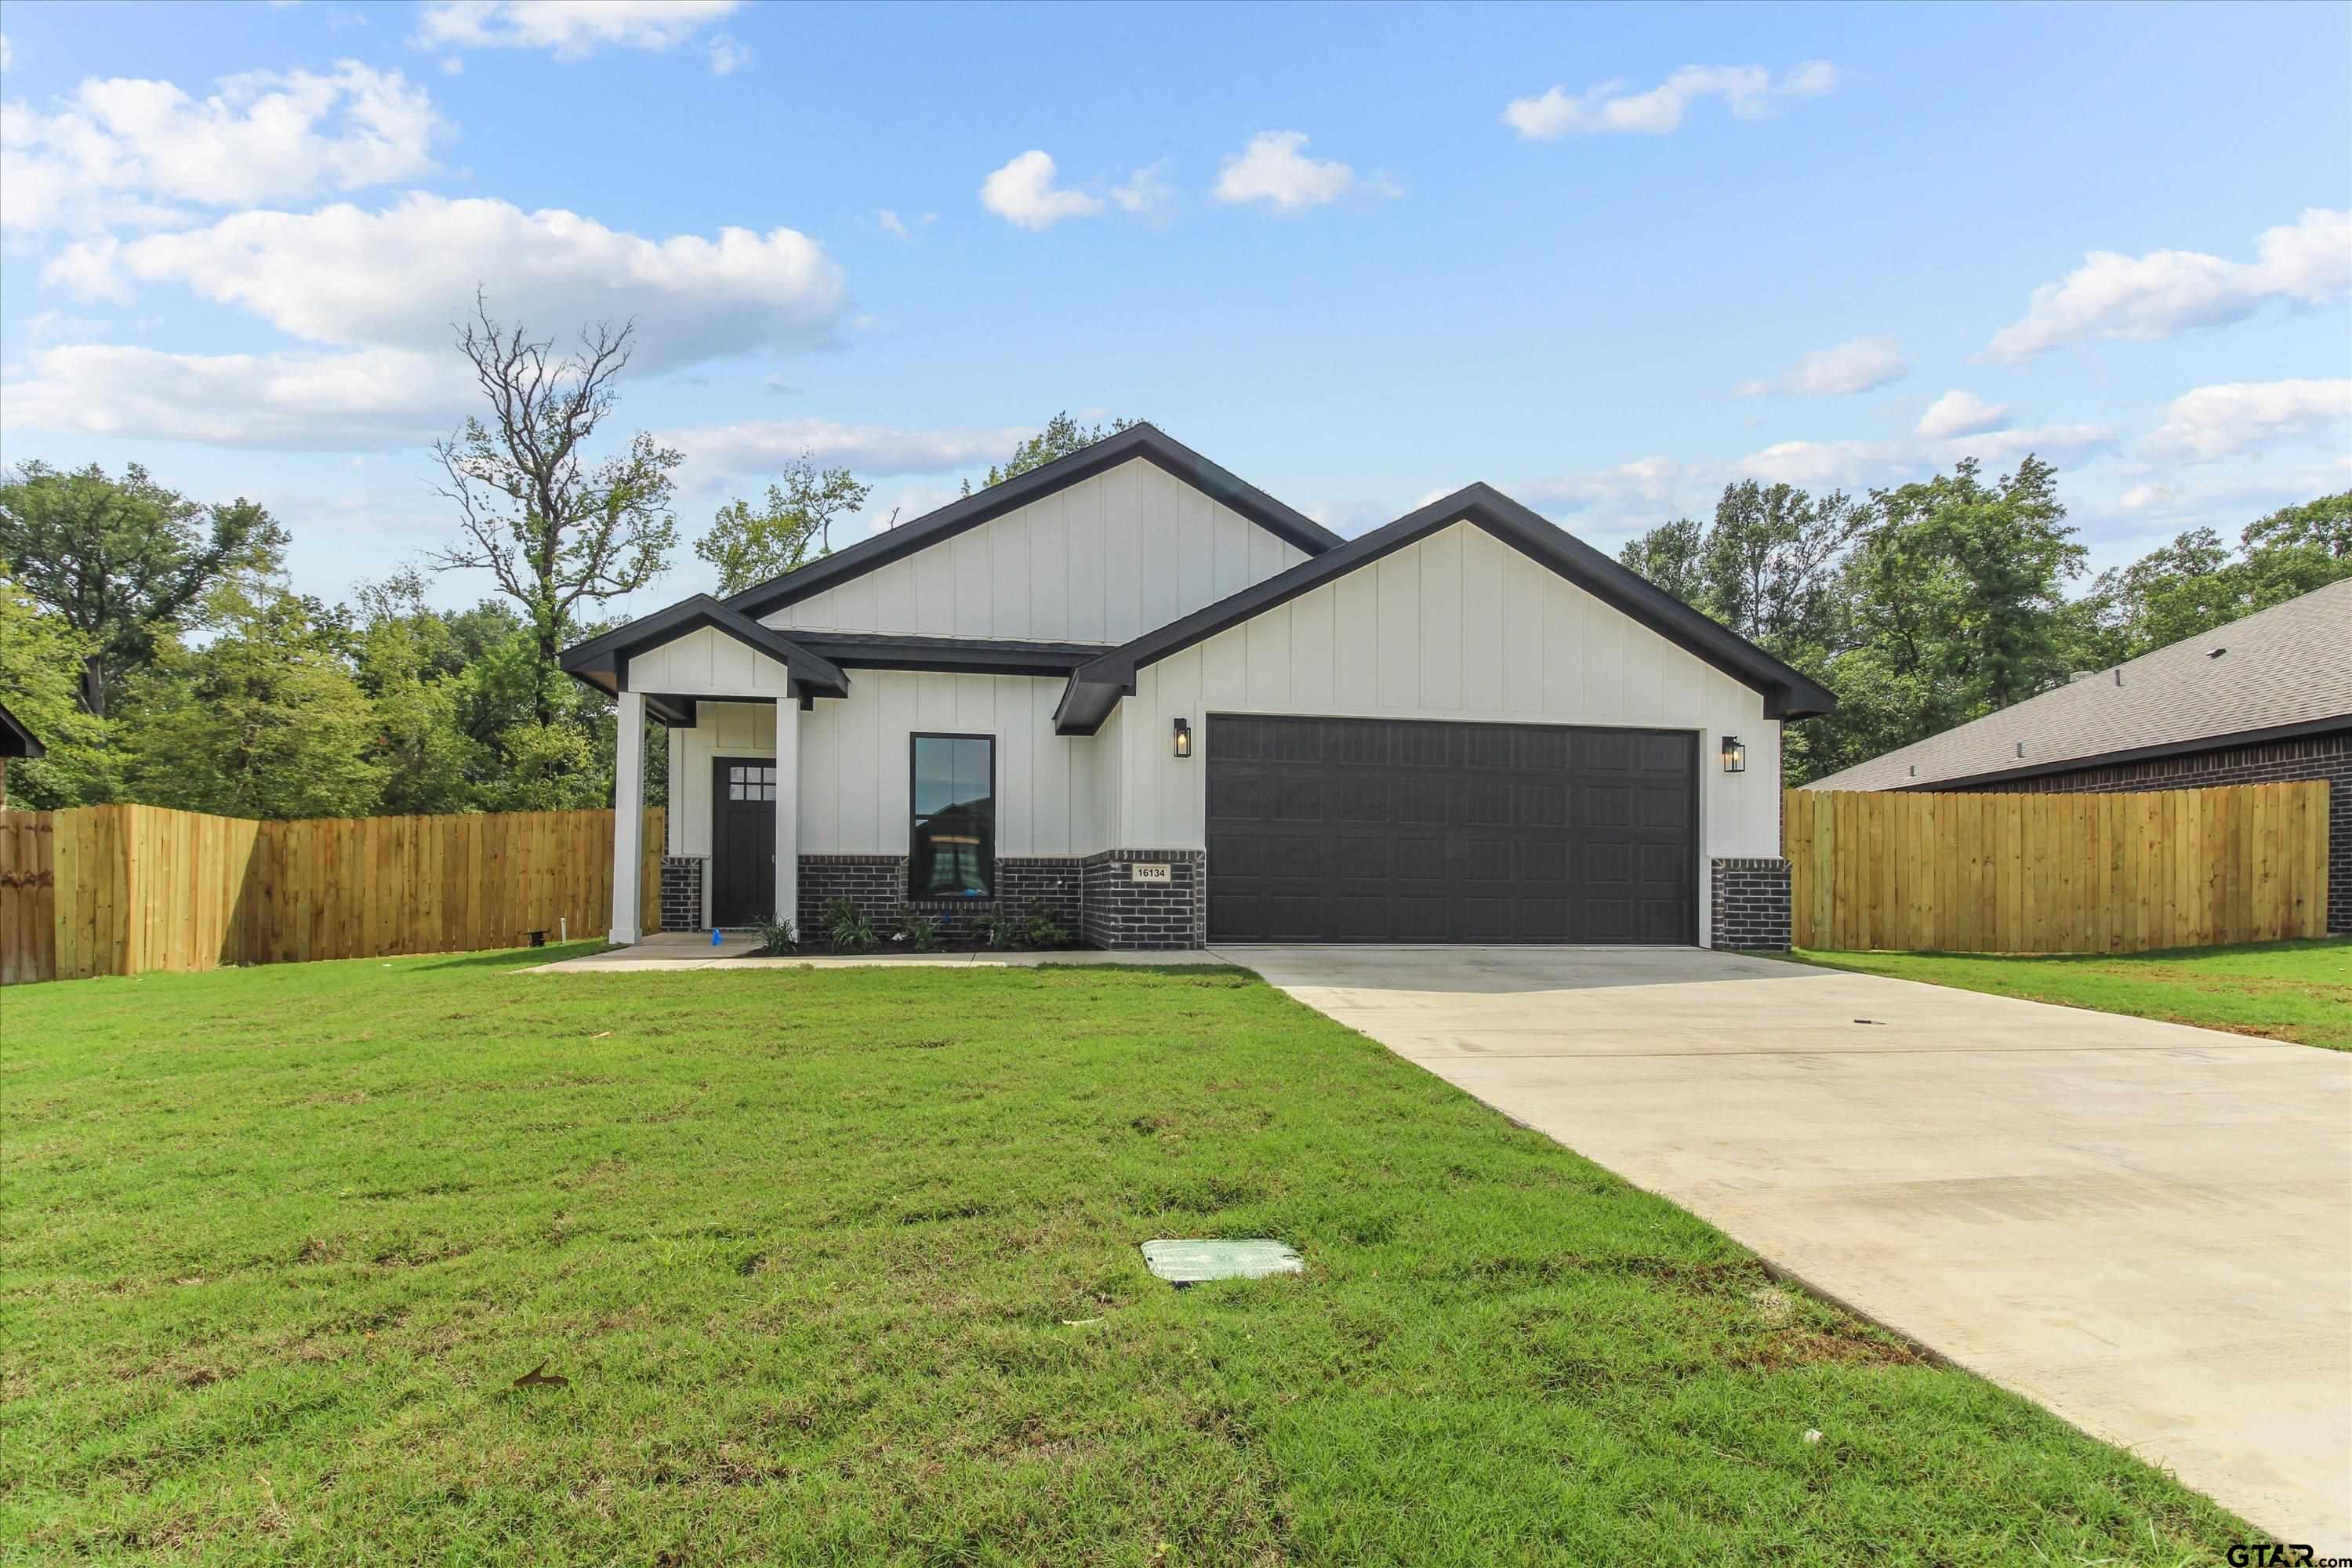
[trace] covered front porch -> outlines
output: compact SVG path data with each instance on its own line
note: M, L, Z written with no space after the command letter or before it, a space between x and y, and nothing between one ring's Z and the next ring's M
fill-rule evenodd
M663 846L662 926L681 930L748 927L767 917L796 918L801 895L798 799L800 717L819 699L845 699L849 679L838 666L707 595L699 595L574 647L564 656L566 672L614 694L617 710L613 942L635 945L649 934L641 928L646 729L649 719L696 740L693 745L672 744L670 843Z

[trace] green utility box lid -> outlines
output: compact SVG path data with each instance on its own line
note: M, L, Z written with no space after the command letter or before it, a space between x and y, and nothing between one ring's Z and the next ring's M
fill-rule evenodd
M1179 1285L1224 1279L1250 1279L1303 1271L1303 1259L1297 1252L1280 1241L1264 1238L1246 1239L1156 1239L1140 1245L1147 1265L1155 1276Z

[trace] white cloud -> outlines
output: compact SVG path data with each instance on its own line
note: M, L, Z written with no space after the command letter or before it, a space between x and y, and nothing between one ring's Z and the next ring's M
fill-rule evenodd
M1685 466L1666 457L1650 457L1610 468L1568 476L1533 480L1516 488L1511 493L1528 504L1549 510L1580 513L1600 509L1615 510L1641 504L1660 506L1674 499L1687 472Z
M1895 339L1887 337L1855 338L1828 349L1807 353L1786 373L1774 380L1744 382L1736 389L1739 395L1753 396L1777 392L1827 395L1861 394L1906 377L1910 371Z
M426 47L513 47L548 49L557 59L577 59L607 47L665 52L676 48L706 25L736 10L740 0L432 0L420 17L416 41Z
M2171 487L2159 484L2143 484L2128 488L2122 492L2117 503L2122 510L2134 512L2167 507L2177 500L2177 491Z
M692 234L652 240L558 208L528 213L505 202L412 194L381 213L343 203L307 214L248 211L184 233L79 242L65 248L43 274L84 299L128 299L132 282L179 282L205 298L246 308L293 336L319 342L450 353L451 322L471 314L477 285L487 290L493 314L564 341L581 324L634 319L638 326L636 369L654 372L734 353L803 350L831 342L845 303L843 272L818 243L792 229L721 229L715 240Z
M750 48L729 35L721 34L712 38L709 49L709 68L714 75L728 76L750 61L751 56Z
M2031 453L2063 468L2115 448L2116 433L2103 425L2069 425L2004 430L1936 439L1914 438L1873 441L1825 442L1791 441L1776 444L1737 460L1732 466L1735 476L1815 488L1832 485L1853 489L1907 482L1973 457L1990 468L2001 468Z
M1173 207L1176 193L1167 176L1171 164L1167 159L1134 170L1126 182L1113 186L1110 192L1111 201L1124 212L1145 217L1163 217Z
M1082 192L1055 188L1055 166L1054 159L1041 150L1028 150L988 174L979 194L982 206L1021 227L1040 231L1065 217L1094 215L1103 210L1103 201Z
M730 479L772 475L807 451L821 464L847 466L864 479L914 474L949 473L1001 459L1034 430L1028 426L970 427L919 429L841 423L818 417L671 429L657 433L657 439L688 454L683 484L697 490Z
M2002 429L2011 422L2009 405L1989 404L1960 388L1949 389L1927 410L1915 429L1918 436L1930 439L1979 435Z
M197 441L238 447L346 450L383 449L416 445L446 432L472 407L468 381L456 354L376 349L337 354L191 355L120 345L77 345L47 350L35 356L31 375L0 388L0 427L105 437Z
M2164 423L2147 437L2144 448L2152 456L2200 463L2235 455L2279 439L2334 431L2352 420L2352 379L2225 384L2194 389L2171 402Z
M1839 80L1834 67L1825 61L1807 61L1782 74L1776 81L1762 66L1686 66L1676 70L1657 87L1635 93L1623 79L1603 82L1573 96L1557 84L1539 96L1511 100L1501 117L1526 140L1550 141L1573 133L1635 132L1664 135L1678 129L1690 105L1706 98L1721 98L1734 118L1752 120L1769 117L1777 99L1818 97L1833 89Z
M185 220L176 205L241 205L409 179L434 169L430 148L447 130L423 89L391 72L344 60L331 74L256 72L223 79L215 95L199 101L168 81L133 79L87 79L52 113L16 101L0 107L0 224L12 230L118 223L157 225Z
M902 239L910 237L908 227L896 212L890 209L877 209L877 223L884 231Z
M2267 229L2256 241L2256 260L2240 263L2203 253L2167 250L2134 257L2110 252L2088 252L2083 266L2061 281L2034 290L2026 317L1997 332L1980 357L1995 361L2021 361L2061 346L2097 338L2150 340L2240 321L2273 300L2310 307L2352 294L2352 212L2313 208L2303 213L2295 224Z
M1265 132L1255 134L1244 151L1224 160L1222 173L1213 193L1218 200L1231 204L1263 200L1286 212L1335 201L1356 184L1353 171L1342 162L1311 159L1302 153L1309 138L1299 132Z
M0 33L0 71L5 71L13 66L13 47L5 33Z

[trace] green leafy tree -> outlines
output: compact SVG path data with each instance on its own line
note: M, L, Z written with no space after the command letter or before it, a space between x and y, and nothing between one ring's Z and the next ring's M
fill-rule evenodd
M115 479L96 465L68 473L35 460L0 485L0 567L31 597L60 616L87 640L82 701L102 717L111 686L153 658L159 640L202 623L206 596L218 584L277 571L288 535L260 505L246 500L204 505L153 482L144 468L133 464Z
M217 634L199 647L173 639L158 643L154 660L126 683L120 731L130 794L141 802L222 816L268 818L363 816L378 806L387 768L377 757L380 738L373 711L348 667L335 630L320 625L317 605L287 593L227 584L215 590L205 608Z
M1020 443L1003 467L991 466L982 488L997 485L1143 422L1139 419L1115 416L1108 425L1082 426L1065 410L1053 416L1043 430ZM962 495L972 494L972 487L967 479L962 486Z
M593 438L616 407L615 382L631 359L634 325L585 331L575 353L557 355L549 341L533 341L521 325L501 326L478 299L477 320L461 328L457 342L489 406L489 421L475 417L433 447L446 477L438 490L459 513L459 542L432 555L439 569L489 571L502 594L520 605L538 657L531 686L535 718L552 723L563 687L557 659L583 610L646 585L665 570L676 538L672 473L683 457L640 431L615 455L592 463Z
M2192 529L2128 565L2102 574L2090 598L2097 626L2086 643L2085 668L2118 662L2222 626L2352 574L2352 490L2280 510L2246 526L2234 551L2210 526Z
M1686 516L1665 523L1629 542L1621 552L1620 562L1660 589L1692 606L1706 610L1706 586L1703 568L1706 552L1706 528Z
M856 479L848 468L817 469L811 453L803 453L767 490L764 505L757 510L740 498L719 510L710 531L693 546L696 554L718 571L719 595L728 595L782 574L830 550L830 528L836 520L856 514L866 505L872 487Z
M1843 607L1839 646L1820 674L1841 700L1838 712L1801 725L1803 778L1817 777L2022 700L2064 679L2076 656L2083 612L2064 598L2063 583L2081 573L2084 553L2057 499L2053 468L2029 454L2012 474L1988 484L1972 458L1927 482L1872 492L1869 521L1840 574L1836 595Z
M80 702L84 661L93 650L93 642L59 615L35 601L5 574L0 574L0 701L45 744L46 756L8 761L6 800L11 806L42 810L107 802L115 798L114 757L108 745L110 723Z

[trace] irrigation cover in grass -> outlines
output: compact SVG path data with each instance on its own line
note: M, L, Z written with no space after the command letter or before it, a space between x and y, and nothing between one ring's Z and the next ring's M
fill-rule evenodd
M1297 1252L1280 1241L1266 1238L1237 1239L1156 1239L1140 1245L1147 1264L1153 1275L1177 1285L1226 1279L1253 1279L1303 1270L1303 1259Z

